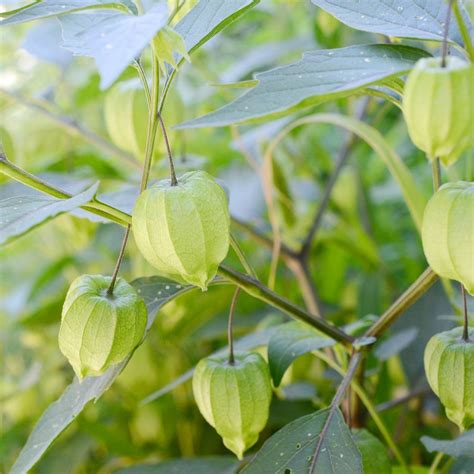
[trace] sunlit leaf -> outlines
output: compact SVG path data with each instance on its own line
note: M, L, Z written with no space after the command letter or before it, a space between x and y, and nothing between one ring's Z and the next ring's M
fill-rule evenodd
M330 13L344 23L356 29L380 34L388 36L428 40L442 41L447 11L447 0L360 0L356 1L338 0L310 0L316 5ZM448 37L450 41L462 44L461 35L457 25L454 20L450 25ZM466 19L470 22L466 14Z
M64 42L63 46L78 55L94 57L101 76L101 87L104 89L110 86L133 60L139 56L141 52L152 39L166 24L168 17L168 9L166 3L160 3L149 10L144 14L139 16L107 11L98 11L93 14L81 13L60 18L63 34Z
M6 17L0 24L2 26L21 23L56 16L63 15L75 12L91 9L113 9L125 11L134 10L135 8L132 2L127 0L123 1L99 0L43 0L45 1L35 2L31 4L15 10L2 13L2 16Z
M402 45L378 44L355 46L330 50L321 50L304 53L301 60L293 64L277 68L254 75L259 84L234 101L209 114L182 124L177 128L187 128L221 126L252 121L256 119L273 118L287 114L299 108L310 106L334 98L341 97L370 85L382 82L386 79L395 77L409 71L420 58L429 55L425 51Z
M11 240L24 234L39 225L46 222L59 215L77 208L89 202L93 198L97 191L99 182L84 191L68 199L58 199L43 195L33 195L27 194L8 197L0 201L0 244L3 244Z

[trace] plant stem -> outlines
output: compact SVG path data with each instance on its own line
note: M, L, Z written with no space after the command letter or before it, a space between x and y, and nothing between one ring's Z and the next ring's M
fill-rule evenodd
M461 35L463 39L465 49L467 52L470 60L474 62L474 51L470 35L465 23L462 17L457 1L455 1L452 6L458 25Z
M442 69L446 67L446 61L448 50L448 39L449 29L451 17L451 13L453 2L455 0L449 0L445 22L442 46L441 65Z
M60 189L29 173L13 164L2 155L0 155L0 172L20 183L54 197L61 199L68 199L74 196ZM112 221L125 226L129 223L131 219L129 215L94 198L91 202L80 207L85 210L104 217Z
M346 139L346 140L338 155L334 169L325 188L324 193L322 197L311 226L301 248L299 255L306 259L308 258L312 243L317 232L321 224L324 213L329 203L332 192L339 176L349 157L353 147L357 140L357 137L355 133L350 133ZM366 115L370 99L367 97L360 111L356 117L358 120L362 120L365 115Z
M165 125L160 112L157 112L157 116L160 123L167 150L168 157L169 163L170 176L171 186L176 186L178 183L175 171L172 155L170 146L167 134Z
M397 460L407 473L411 473L410 469L407 465L396 444L382 420L364 389L354 380L351 381L351 386L366 408L369 414ZM329 367L330 367L343 376L346 375L340 366L321 351L313 352L318 358L327 363Z
M315 473L316 464L328 430L333 417L342 400L345 393L353 378L356 373L358 366L362 359L361 353L359 352L352 357L347 371L334 396L330 407L328 416L324 424L318 439L311 461L308 472L311 474Z
M252 277L256 280L258 280L256 273L249 262L248 261L240 247L237 241L231 233L230 235L230 244L231 246L238 258L248 275Z
M466 291L463 284L461 282L461 292L463 300L463 313L464 317L463 334L463 339L466 343L470 341L469 332L469 322L468 313L467 300Z
M231 303L228 319L228 336L229 358L228 360L230 365L233 365L235 361L234 356L233 332L233 322L235 310L237 299L241 291L240 287L237 287L234 293Z
M366 337L377 337L381 334L392 324L397 320L400 315L416 301L437 281L438 277L429 266L420 276L380 317L367 331L364 335Z
M429 469L429 470L428 474L436 474L437 472L437 468L439 465L444 455L444 453L440 452L438 452L433 460L433 461Z
M286 313L293 317L309 324L337 341L347 345L353 344L354 338L335 326L325 321L317 315L309 313L277 294L261 283L253 278L232 269L224 265L220 265L218 272L223 278L230 281L241 288L250 295Z
M129 223L126 228L124 236L119 253L119 255L113 272L110 284L107 290L107 295L112 296L118 274L124 254L129 235L131 227Z
M77 124L74 119L67 116L54 113L43 106L39 100L28 100L17 94L11 92L4 89L0 89L0 93L29 109L38 112L52 121L73 136L79 136L87 142L108 154L115 156L136 167L140 167L140 163L134 156L123 150L97 134L81 125Z
M439 158L434 158L431 163L432 164L432 168L433 186L434 192L437 192L439 188L441 185L441 175L440 162Z

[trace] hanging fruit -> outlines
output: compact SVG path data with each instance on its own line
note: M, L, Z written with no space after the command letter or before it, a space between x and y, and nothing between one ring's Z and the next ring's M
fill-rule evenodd
M445 183L432 197L425 208L422 227L422 240L424 252L430 266L439 276L461 282L470 294L474 296L474 182L460 182Z
M405 87L403 97L403 111L409 134L414 144L427 154L428 159L440 158L441 162L447 166L453 164L459 157L462 152L474 144L474 66L460 58L452 56L447 58L446 67L441 67L441 58L421 58L409 75Z
M271 377L267 363L259 353L236 353L234 363L230 363L226 357L211 357L201 360L196 367L193 378L193 393L200 412L209 424L214 427L223 440L224 445L242 459L244 452L257 442L259 434L267 423L272 395Z
M474 328L469 329L469 341L463 339L463 328L459 327L449 331L442 332L433 336L427 344L424 355L424 365L427 378L432 389L439 398L445 408L447 417L459 426L463 432L474 424Z
M73 281L67 293L62 312L61 324L58 337L60 350L66 357L80 380L89 375L97 376L102 374L112 365L120 362L128 356L143 338L147 322L147 310L145 304L131 285L121 278L117 278L112 295L107 293L111 278L100 275L82 275Z
M179 282L195 285L206 291L209 282L215 277L219 265L228 253L230 220L227 197L224 191L207 172L195 171L184 174L178 180L178 184L174 186L167 180L161 181L142 193L137 200L132 217L132 227L135 240L140 251L147 261L157 269L162 275Z

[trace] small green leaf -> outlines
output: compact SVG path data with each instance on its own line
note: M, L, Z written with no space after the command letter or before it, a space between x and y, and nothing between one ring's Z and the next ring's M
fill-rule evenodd
M377 33L387 36L439 41L443 41L444 27L447 10L447 2L443 0L433 0L421 2L410 0L363 0L352 2L345 0L310 0L316 5L333 15L342 22L351 27L359 30ZM462 44L460 32L456 22L451 21L448 37L450 41ZM470 27L470 21L466 15Z
M59 18L63 33L64 42L63 46L77 55L94 57L101 77L101 88L105 89L111 85L134 59L139 56L141 52L152 39L166 24L168 17L168 9L166 3L161 3L149 9L145 14L138 16L106 11L97 11L93 15L80 13Z
M214 36L228 25L257 4L260 0L234 0L225 2L221 0L200 0L196 6L176 25L175 30L183 37L188 52L191 53Z
M68 386L59 399L51 404L43 414L35 426L26 443L22 449L10 473L15 474L23 474L30 470L38 461L50 445L60 434L81 412L89 401L99 399L104 392L108 389L130 360L130 356L118 365L110 367L104 375L97 377L85 377L81 384L76 377L72 384ZM132 284L144 300L147 307L148 315L147 331L151 327L158 311L162 306L177 296L191 289L190 287L185 287L160 277L138 278Z
M319 441L322 429L329 415L329 409L324 409L300 418L288 424L268 439L260 450L250 462L241 470L242 474L265 474L308 473L311 463L313 454ZM363 474L361 456L355 444L350 431L344 421L341 412L337 410L331 420L322 443L313 473L330 474Z
M24 194L2 199L0 202L0 244L6 243L24 234L39 225L63 213L68 212L90 202L97 192L99 182L80 193L68 199L58 199L47 196Z
M178 53L187 60L190 60L183 37L171 27L166 26L160 30L154 39L155 52L158 60L164 68L164 62L166 62L175 68L177 65L176 57L173 53Z
M457 438L453 440L440 440L425 436L421 437L421 441L428 451L431 452L438 451L450 456L456 457L466 456L464 457L474 458L474 429L465 432Z
M284 374L287 369L295 359L304 354L310 352L335 345L336 341L324 335L305 323L294 321L279 326L269 340L268 351L268 357L270 370L275 386L279 385Z
M122 1L100 0L45 0L30 4L12 11L5 12L0 15L6 18L0 24L2 26L27 22L50 17L68 14L89 9L114 9L128 12L136 10L133 2L126 0Z
M353 46L330 50L318 50L305 53L299 62L257 74L255 78L259 81L258 85L237 99L214 112L182 124L177 128L191 128L229 125L236 123L244 123L264 118L274 118L287 114L300 108L307 107L331 99L344 96L366 87L400 75L410 70L420 58L430 56L424 50L401 45L376 44Z

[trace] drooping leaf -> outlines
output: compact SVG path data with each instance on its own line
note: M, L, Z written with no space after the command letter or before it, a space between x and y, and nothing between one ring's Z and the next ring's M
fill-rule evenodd
M200 0L194 8L176 25L175 29L184 39L188 53L191 53L214 36L228 25L257 4L260 0L235 0L226 2L221 0Z
M440 440L425 436L421 437L421 441L429 452L438 451L453 457L459 457L463 456L471 458L474 458L474 429L465 432L457 438L453 440Z
M329 415L329 409L323 409L312 414L304 416L288 424L268 439L252 460L244 468L241 472L247 474L285 474L289 472L294 473L308 473L314 452L324 425ZM355 444L350 431L344 421L341 413L338 409L332 418L322 444L313 472L328 474L363 474L361 456Z
M25 194L5 198L0 201L0 245L8 242L15 238L20 236L31 230L37 226L61 214L77 208L87 203L93 198L97 191L99 183L98 182L84 191L68 199L58 199L47 196Z
M111 85L131 62L135 59L152 39L166 24L168 17L168 9L166 3L160 3L139 16L107 11L97 11L93 15L82 13L59 18L62 27L64 42L63 46L77 55L89 56L95 59L101 78L101 88L105 89Z
M179 125L178 128L187 128L221 126L252 121L263 118L274 118L291 112L301 107L305 107L331 99L344 96L368 86L382 82L386 79L395 77L409 71L420 58L429 54L419 49L401 45L376 44L355 46L330 50L320 50L305 53L300 61L286 66L280 67L254 75L259 82L257 86L235 100L212 113Z
M52 403L43 414L34 428L11 470L11 474L24 474L35 465L50 445L60 434L81 412L89 401L93 400L97 401L103 393L107 390L129 361L131 356L122 362L109 368L104 375L96 377L85 377L81 384L76 377L72 384L68 386L59 399ZM177 296L191 289L191 287L184 287L173 282L160 277L152 277L148 278L139 278L132 283L144 300L148 311L148 318L147 331L151 327L158 311L162 306Z
M275 386L279 385L285 372L294 360L305 353L332 346L337 342L308 325L298 321L293 321L279 326L269 340L268 351L268 358L270 370Z
M443 41L444 25L447 12L447 2L443 0L361 0L354 2L343 0L310 0L316 5L330 13L347 25L359 30L382 34L388 36L428 40ZM461 35L457 24L454 20L450 25L448 37L450 41L462 44ZM470 22L466 14L466 19Z
M234 342L234 349L238 351L247 351L267 344L271 336L274 332L276 328L274 327L270 327L260 331L247 335L239 339ZM143 404L149 403L159 398L192 378L194 372L194 368L189 370L165 386L145 397L142 401ZM228 349L226 346L209 355L212 356L220 356L226 353Z
M237 468L239 464L232 456L213 456L211 457L180 459L171 460L156 464L144 464L128 467L117 471L117 474L179 474L183 473L202 474L233 474L237 472Z
M6 17L0 24L3 26L31 21L56 16L68 14L89 9L113 9L127 12L136 10L133 2L126 0L121 1L101 0L43 0L45 1L36 2L18 9L11 11L2 13L2 16Z

